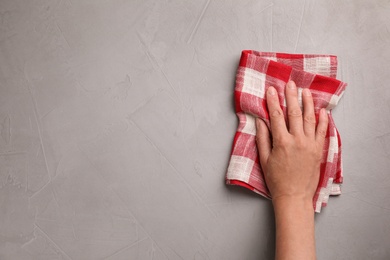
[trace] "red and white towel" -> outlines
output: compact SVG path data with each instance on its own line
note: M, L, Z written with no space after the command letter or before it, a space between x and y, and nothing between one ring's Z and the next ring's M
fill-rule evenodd
M262 52L244 50L242 54L236 76L235 97L235 107L239 122L238 128L234 138L231 156L226 176L226 183L229 184L242 186L271 199L260 165L255 138L256 131L255 122L256 117L263 119L269 127L269 117L265 98L265 94L269 86L274 86L278 93L281 107L286 116L286 105L284 93L285 84L292 79L298 87L299 98L301 98L302 89L307 88L311 89L317 119L320 108L326 108L329 118L329 124L323 152L320 175L320 179L316 193L313 199L313 205L316 212L320 212L322 206L326 206L330 195L341 195L340 185L343 181L341 153L341 140L331 115L331 111L337 104L344 92L346 84L336 79L337 67L337 57L330 55L309 55Z

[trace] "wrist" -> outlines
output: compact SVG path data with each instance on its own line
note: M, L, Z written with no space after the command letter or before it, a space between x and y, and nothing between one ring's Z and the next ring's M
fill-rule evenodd
M315 238L314 215L314 211L312 201L311 199L303 199L295 196L293 197L280 197L273 200L275 214L276 234L276 259L315 259Z
M312 199L306 197L300 196L285 196L281 197L273 198L272 202L274 207L275 213L276 214L281 211L285 211L291 209L296 212L297 211L311 213L314 215L314 211Z

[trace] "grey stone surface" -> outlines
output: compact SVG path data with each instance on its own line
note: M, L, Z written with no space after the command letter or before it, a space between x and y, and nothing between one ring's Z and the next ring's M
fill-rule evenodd
M234 75L242 49L283 52L336 54L339 58L339 78L350 85L333 114L343 140L345 183L340 197L330 199L329 205L316 218L316 230L318 259L390 259L390 89L389 85L390 51L390 1L352 1L321 0L228 1L208 0L197 1L53 0L0 0L0 259L272 259L274 255L274 221L270 201L237 187L225 187L224 177L237 120L234 113L233 100Z

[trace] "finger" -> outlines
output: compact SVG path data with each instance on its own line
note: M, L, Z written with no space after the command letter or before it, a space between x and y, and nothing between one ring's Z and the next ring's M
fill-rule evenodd
M274 138L277 138L282 135L288 134L287 128L282 109L281 109L278 96L276 91L274 87L269 87L268 91L267 92L267 105L269 113L270 119L270 121L271 131Z
M289 132L294 135L303 133L302 111L299 105L298 100L298 95L297 88L294 82L293 81L289 81L286 86L286 96L287 110L289 126Z
M316 120L315 116L313 99L311 93L309 89L303 89L302 93L303 109L303 126L305 135L311 137L315 137L316 124Z
M325 140L327 132L328 124L328 115L325 109L321 109L319 115L319 122L316 131L316 140L320 147L323 147Z
M258 118L256 120L256 139L258 151L259 152L260 164L261 164L263 168L266 164L268 160L268 158L271 152L271 140L269 130L265 122Z

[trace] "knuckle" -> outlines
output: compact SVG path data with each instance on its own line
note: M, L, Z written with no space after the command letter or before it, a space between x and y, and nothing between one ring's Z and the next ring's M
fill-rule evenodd
M316 123L316 119L315 117L311 115L308 115L304 117L304 121L309 124L311 125L315 125Z
M257 144L261 144L267 141L267 137L263 135L256 135L255 137L255 141Z
M316 144L313 148L312 157L313 155L314 160L317 160L315 161L319 162L323 160L323 152L322 148L317 145Z
M272 119L273 118L280 118L282 115L282 111L278 109L274 109L276 110L271 111L270 115Z
M291 109L288 111L288 115L291 117L300 117L302 116L302 112L300 108L293 108L295 109Z
M289 140L288 136L282 135L277 135L276 137L275 135L274 142L274 146L289 147L291 145L290 138Z
M295 141L296 144L299 149L307 149L308 145L305 139L303 138L297 138Z
M316 154L315 152L315 157L317 160L317 161L321 162L323 158L323 155L322 150L317 150Z
M327 133L327 131L323 129L317 129L318 134L322 137L326 137Z

